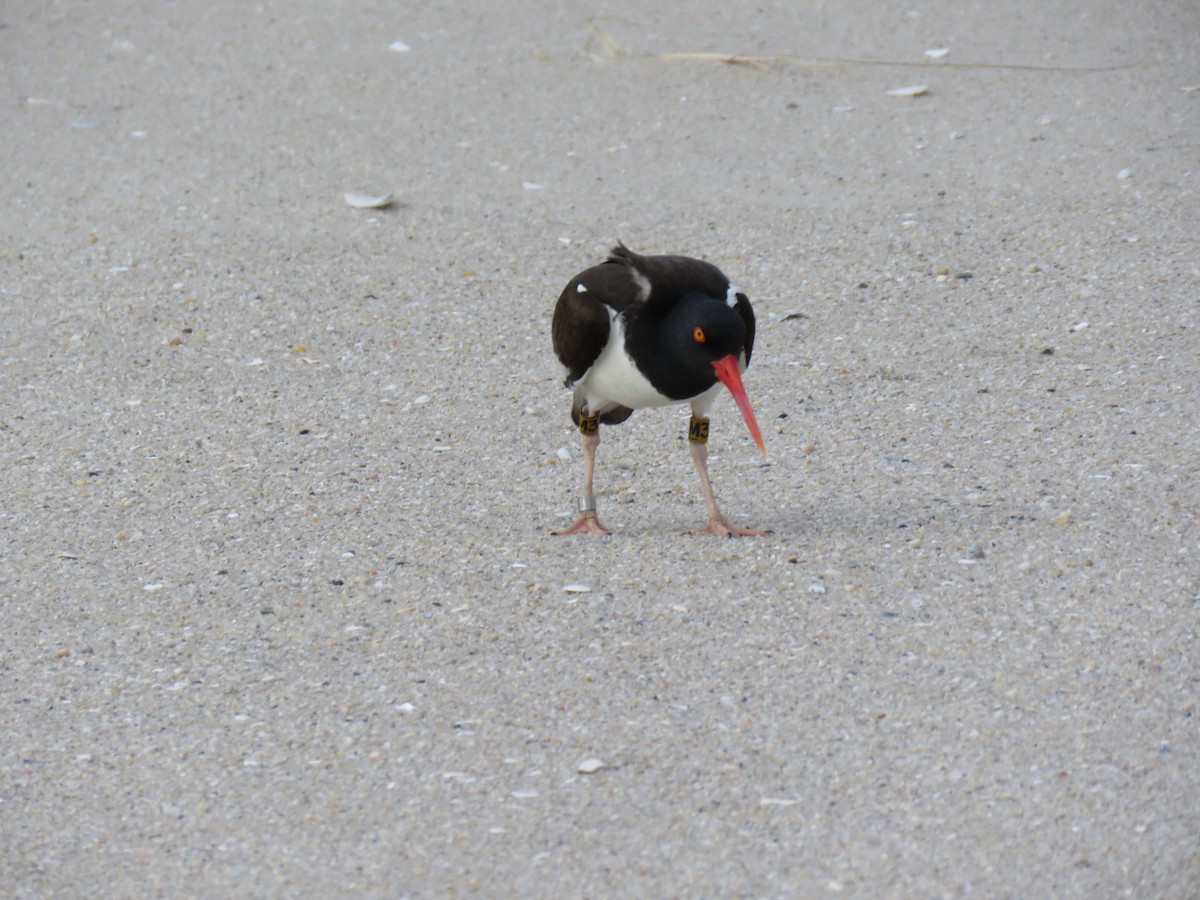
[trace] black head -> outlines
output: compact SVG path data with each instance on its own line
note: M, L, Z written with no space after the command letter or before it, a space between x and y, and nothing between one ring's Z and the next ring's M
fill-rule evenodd
M630 330L629 342L639 366L659 391L672 399L690 399L711 388L718 379L712 364L731 355L738 358L746 349L746 325L741 315L725 301L700 293L693 292L685 295L659 317L640 314Z

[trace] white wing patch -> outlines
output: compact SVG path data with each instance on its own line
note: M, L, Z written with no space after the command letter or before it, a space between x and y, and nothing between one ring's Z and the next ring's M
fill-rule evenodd
M585 285L581 283L578 283L576 289L577 293L584 294L582 293L587 293L587 289Z
M637 287L639 292L638 302L645 302L649 297L651 293L651 284L648 278L642 273L632 266L628 266L628 270L632 279Z
M727 289L726 302L728 306L733 307L737 304L737 296L742 290L736 285L730 282Z

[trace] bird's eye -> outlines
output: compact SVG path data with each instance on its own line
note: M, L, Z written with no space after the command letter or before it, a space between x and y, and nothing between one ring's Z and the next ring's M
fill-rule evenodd
M695 342L700 343L704 343L706 340L706 336L704 331L700 326L696 326L693 331L693 337Z

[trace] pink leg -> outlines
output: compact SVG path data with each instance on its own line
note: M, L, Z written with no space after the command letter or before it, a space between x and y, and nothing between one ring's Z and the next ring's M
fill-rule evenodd
M582 446L584 457L584 496L580 516L569 528L552 533L559 536L571 535L585 532L598 536L607 536L610 531L599 523L595 506L593 480L596 450L600 443L599 431L594 434L582 436Z
M708 521L701 531L725 537L734 536L762 536L767 532L742 528L731 523L719 512L707 468L707 459L708 453L706 444L699 442L689 442L691 458L700 478L708 509Z

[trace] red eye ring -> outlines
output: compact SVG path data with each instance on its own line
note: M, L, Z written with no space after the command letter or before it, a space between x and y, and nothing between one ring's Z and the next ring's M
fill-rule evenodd
M704 331L699 325L693 328L693 338L696 343L704 343L706 340L706 336Z

